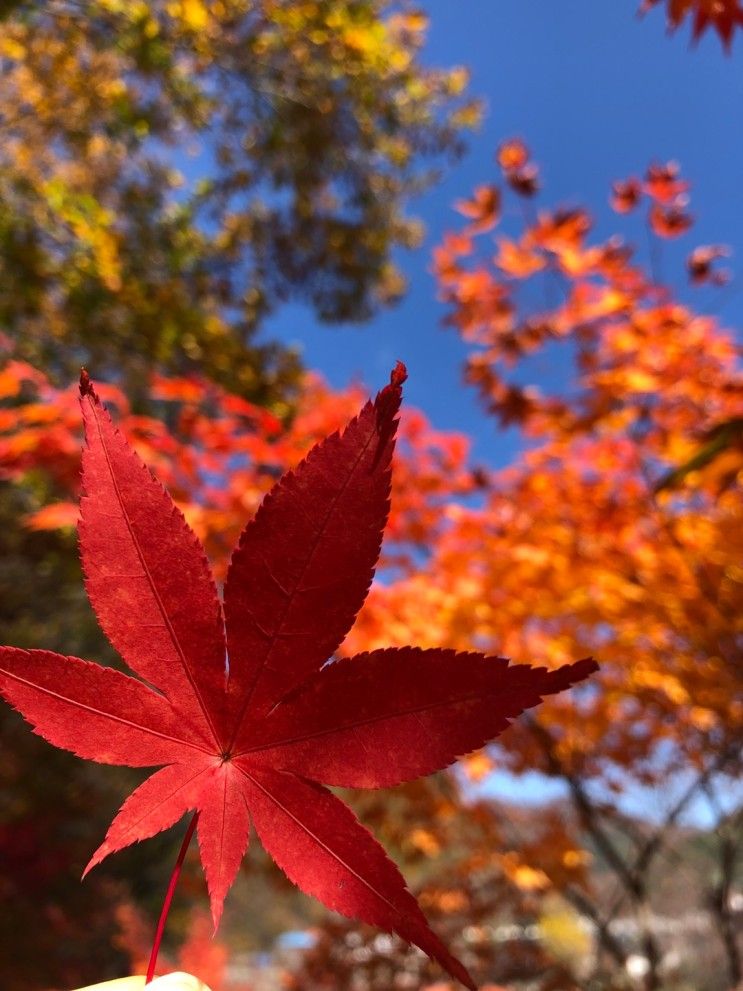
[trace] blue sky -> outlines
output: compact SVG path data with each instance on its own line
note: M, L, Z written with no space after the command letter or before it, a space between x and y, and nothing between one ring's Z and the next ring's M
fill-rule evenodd
M669 38L661 8L639 20L635 0L562 0L559 4L536 0L429 0L422 4L432 19L425 60L434 65L464 64L472 70L472 92L485 99L487 110L481 129L470 138L468 154L414 205L428 227L424 247L398 257L411 285L406 301L362 327L320 327L305 308L293 305L280 311L266 326L265 335L300 344L307 364L320 370L338 387L359 376L373 389L382 383L398 356L409 366L408 400L426 411L438 428L462 430L474 436L476 459L499 465L514 454L519 442L514 434L503 435L482 413L472 392L461 385L463 347L453 332L442 329L443 306L435 299L435 286L429 271L431 249L445 230L459 223L451 204L481 182L497 179L492 153L502 138L516 134L525 138L544 173L543 204L586 204L597 217L596 236L607 236L623 227L606 200L611 180L642 171L650 160L677 159L692 185L692 210L698 222L692 232L675 245L664 245L664 275L681 283L683 256L695 244L720 242L743 248L743 139L743 71L740 39L727 57L714 35L693 46L686 28ZM728 325L735 326L743 297L728 289L723 297L703 289L695 299L697 306L715 305ZM644 232L637 230L639 249L645 249Z

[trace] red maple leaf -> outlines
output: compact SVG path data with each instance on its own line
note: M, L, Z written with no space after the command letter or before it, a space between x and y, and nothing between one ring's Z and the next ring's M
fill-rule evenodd
M689 18L692 23L692 37L696 42L710 27L716 31L726 49L730 50L734 29L743 27L743 8L738 0L665 0L667 7L667 19L670 31L675 31L685 19ZM639 11L642 15L664 0L642 0Z
M353 813L323 785L371 788L394 785L442 768L496 736L523 710L587 677L597 667L590 658L551 672L480 654L410 648L380 650L329 663L362 606L373 576L389 508L391 460L405 368L399 363L388 386L343 431L327 438L275 485L242 535L230 562L221 605L203 550L173 502L115 428L84 372L80 384L86 433L79 545L89 597L105 633L137 678L72 657L39 650L0 648L0 691L47 741L89 760L135 766L162 766L127 798L85 871L112 853L175 824L187 811L195 810L169 890L154 947L150 975L179 866L195 825L215 923L247 847L252 823L264 847L292 881L332 909L389 930L421 948L468 987L475 988L471 978L431 929L395 865Z

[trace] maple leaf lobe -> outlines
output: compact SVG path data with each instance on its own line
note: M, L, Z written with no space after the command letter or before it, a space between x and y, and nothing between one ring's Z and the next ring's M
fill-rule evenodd
M164 488L116 428L89 380L80 399L87 441L83 452L81 509L78 533L86 590L104 633L132 671L167 696L172 706L180 712L192 735L207 746L221 737L225 670L224 632L219 597L203 547Z
M388 385L343 429L317 444L295 468L285 474L265 497L254 518L244 528L230 562L224 588L224 604L230 667L228 701L234 721L229 748L244 749L262 718L309 678L317 674L345 639L367 595L377 563L389 511L392 456L405 367L399 362Z

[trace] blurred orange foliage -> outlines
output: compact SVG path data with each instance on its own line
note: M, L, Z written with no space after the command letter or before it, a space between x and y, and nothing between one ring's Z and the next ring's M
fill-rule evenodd
M116 387L103 384L99 391L142 456L164 482L204 544L219 574L226 568L228 552L267 491L282 472L297 463L314 443L346 422L362 404L365 391L358 385L336 394L316 375L306 375L299 402L290 423L283 423L266 411L201 378L169 378L155 373L149 390L158 416L134 414L124 393ZM30 472L42 470L53 482L60 499L34 510L26 519L27 526L37 529L76 525L81 435L76 384L61 390L25 363L8 359L0 371L5 394L0 414L0 479L19 481ZM387 533L386 567L407 559L443 528L442 506L453 498L473 492L478 482L467 466L469 445L464 435L436 431L419 411L410 408L403 413L392 515Z

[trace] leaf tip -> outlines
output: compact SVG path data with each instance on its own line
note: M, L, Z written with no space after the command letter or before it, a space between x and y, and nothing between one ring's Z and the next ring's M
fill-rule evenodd
M583 678L587 677L599 671L601 666L593 656L589 656L575 663L576 672L577 670Z
M95 393L87 368L83 367L81 369L79 383L80 396L83 397L89 396L95 398Z
M407 369L405 365L402 361L398 360L390 376L390 385L394 387L401 387L408 377Z
M210 908L213 927L212 935L215 937L219 928L223 912L223 899L216 900L212 898Z
M101 861L106 855L101 856L101 847L94 854L89 861L82 872L80 880L84 881L87 876Z
M553 679L553 692L557 693L575 686L600 670L599 665L591 655L566 665L551 672L549 677Z

